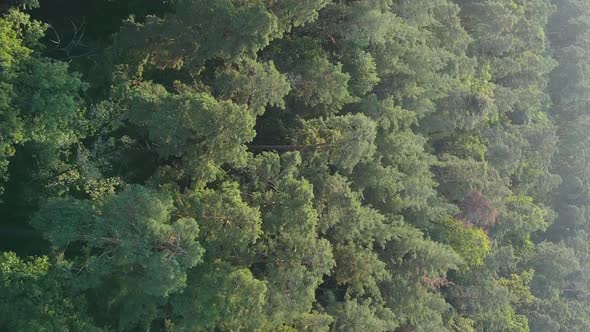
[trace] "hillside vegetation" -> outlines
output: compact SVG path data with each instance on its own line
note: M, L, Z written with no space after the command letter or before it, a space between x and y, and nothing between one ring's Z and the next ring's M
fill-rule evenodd
M26 0L0 6L0 331L197 331L589 332L590 328L590 2L575 0L74 0Z

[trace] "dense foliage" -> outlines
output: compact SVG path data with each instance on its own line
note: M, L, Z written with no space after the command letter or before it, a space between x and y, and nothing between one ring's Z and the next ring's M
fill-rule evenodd
M38 1L26 0L0 6L0 331L245 331L590 332L590 2L575 0L141 0Z

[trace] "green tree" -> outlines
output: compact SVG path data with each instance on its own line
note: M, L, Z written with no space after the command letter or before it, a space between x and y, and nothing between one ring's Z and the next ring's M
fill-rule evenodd
M181 331L208 330L216 328L223 331L250 330L260 329L265 323L264 307L267 288L265 283L254 278L248 269L240 269L219 261L215 261L191 272L187 282L187 289L183 292L174 296L171 301L175 315L180 316L179 320L175 321L174 327Z
M61 151L84 137L86 124L80 94L87 86L80 81L80 76L69 72L67 64L53 61L40 55L38 51L40 45L39 41L48 26L30 19L28 15L12 10L0 19L0 39L4 45L0 55L0 134L0 177L3 183L7 178L7 168L11 157L15 155L17 149L28 143L38 145L51 150L55 160Z
M199 227L193 218L177 218L172 216L174 209L172 199L165 194L140 186L132 186L128 190L107 198L97 206L88 201L65 199L51 201L37 213L32 222L35 227L40 230L57 250L68 256L70 246L78 247L80 254L75 257L69 269L77 275L73 288L85 292L99 311L99 319L124 329L130 329L139 326L148 327L154 319L161 317L157 307L165 304L171 294L182 291L186 286L188 270L202 261L203 249L198 241Z
M70 276L61 272L61 267L52 265L47 257L40 257L28 260L20 259L15 253L5 252L0 255L0 291L2 295L0 302L0 308L3 314L0 320L0 328L13 331L50 330L71 330L102 331L103 329L97 327L85 311L87 307L83 298L69 294L67 290Z

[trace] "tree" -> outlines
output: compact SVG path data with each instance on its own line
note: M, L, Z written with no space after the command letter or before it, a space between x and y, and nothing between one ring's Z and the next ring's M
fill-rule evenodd
M447 244L455 250L464 260L468 268L472 266L480 266L484 264L484 259L491 249L490 242L484 230L471 225L465 225L460 220L449 219L442 222L435 228L431 229L436 231L435 238L441 242Z
M228 164L239 166L244 164L246 159L246 147L242 144L251 141L255 134L253 129L255 118L253 112L243 105L237 105L230 101L218 101L209 94L196 91L188 87L178 86L178 93L170 93L162 86L154 83L146 82L132 88L126 101L128 109L126 117L129 122L144 130L144 136L160 158L165 160L171 158L179 158L182 162L184 167L194 178L209 179L217 173L221 165Z
M290 92L291 87L285 76L276 69L273 62L261 63L248 59L236 66L219 70L214 85L222 99L230 99L239 104L247 105L261 115L267 106L273 106L285 109L284 97Z
M117 51L121 54L120 58L126 62L130 59L137 60L131 65L138 65L141 69L146 62L160 68L180 68L186 65L193 70L199 70L206 60L217 57L228 60L235 60L244 55L252 55L268 44L272 38L279 33L276 15L268 12L261 0L237 5L229 0L220 1L206 0L183 0L177 2L174 12L164 17L148 16L142 24L131 19L126 21L117 37Z
M349 90L349 83L350 75L344 72L342 63L332 63L315 40L308 38L295 39L282 41L271 49L277 50L273 56L274 62L281 71L286 73L292 87L290 95L292 101L290 108L305 117L322 115L326 116L337 113L346 105L355 101Z
M215 261L191 272L187 282L189 286L185 291L174 296L172 300L173 312L180 318L174 321L174 327L181 331L185 331L217 328L223 331L230 331L242 329L257 329L262 327L265 322L264 307L267 288L265 283L254 278L248 269L240 269L219 261Z
M200 241L205 248L206 256L212 259L223 259L240 262L249 256L248 253L262 234L260 214L258 209L250 206L240 198L240 191L237 183L223 183L217 190L209 189L200 190L184 199L185 205L181 210L184 215L193 216L199 221L200 229Z
M83 298L69 294L67 289L70 276L61 272L61 268L50 263L48 257L40 257L28 260L22 260L15 253L5 252L0 255L0 291L3 295L0 301L0 308L4 314L0 319L0 328L15 331L40 330L70 330L103 331L84 313L87 307Z
M250 167L250 172L257 175L250 184L254 186L253 195L262 211L262 228L263 234L255 249L256 254L253 272L268 284L268 291L265 310L270 319L268 328L277 328L283 325L289 326L318 315L311 312L315 299L315 291L325 275L329 274L334 265L332 250L327 240L319 238L317 214L313 207L313 191L309 182L297 176L296 170L301 161L297 153L289 152L280 157L274 153L264 153L254 159Z
M27 143L37 144L51 149L56 156L64 149L83 138L85 133L85 119L80 94L87 87L80 79L79 75L68 72L67 64L53 61L41 56L36 50L40 48L39 40L43 35L47 27L42 23L31 20L28 15L11 9L4 17L0 18L0 38L5 46L0 53L0 84L2 88L0 94L0 177L4 183L8 177L7 170L10 157L14 156L17 149Z
M334 309L334 315L336 319L333 326L333 330L344 331L371 330L394 330L398 326L395 321L394 316L391 312L384 308L375 309L370 306L371 303L359 303L355 300L349 300L342 303L338 303Z
M70 255L69 247L77 247L79 251L69 269L77 274L76 280L72 287L77 290L85 292L98 309L98 320L106 320L105 324L112 324L122 329L129 329L139 326L148 327L154 319L161 317L156 308L166 303L170 295L183 290L186 286L188 270L202 261L203 249L198 241L199 227L194 219L172 217L173 203L169 196L141 186L132 186L128 190L110 197L96 207L88 201L65 199L51 201L37 213L32 222L35 227L40 230L57 250L66 256Z
M332 165L345 172L350 172L359 162L370 158L375 150L374 142L375 138L375 123L368 118L360 114L351 115L335 116L324 119L319 118L305 121L300 131L296 133L297 141L318 146L320 147L312 152L312 156L320 162L327 164Z

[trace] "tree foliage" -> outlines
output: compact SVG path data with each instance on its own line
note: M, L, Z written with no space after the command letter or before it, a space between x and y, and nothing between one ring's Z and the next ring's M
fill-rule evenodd
M423 331L551 332L590 331L590 241L589 102L590 5L578 0L179 0L144 3L136 0L92 0L86 7L73 0L61 0L59 8L43 1L13 1L0 7L0 278L0 330L21 331Z

